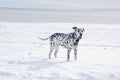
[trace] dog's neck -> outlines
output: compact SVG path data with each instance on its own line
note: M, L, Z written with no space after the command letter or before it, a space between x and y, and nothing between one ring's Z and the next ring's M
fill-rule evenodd
M74 45L78 45L80 39L75 32L73 33L74 37Z

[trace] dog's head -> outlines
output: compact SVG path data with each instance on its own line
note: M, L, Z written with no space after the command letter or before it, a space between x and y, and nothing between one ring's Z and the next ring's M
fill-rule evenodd
M81 39L82 37L82 35L85 30L86 29L82 28L73 27L74 30L76 35L77 35L77 38Z

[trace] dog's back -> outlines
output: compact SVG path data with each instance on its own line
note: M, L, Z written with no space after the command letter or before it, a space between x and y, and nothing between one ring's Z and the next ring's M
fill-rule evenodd
M75 37L77 37L75 33L76 32L73 32L71 33L66 34L62 33L53 33L55 34L51 35L50 40L51 46L57 46L55 45L59 46L60 45L65 47L66 48L72 48L70 49L77 47L79 41L80 40Z

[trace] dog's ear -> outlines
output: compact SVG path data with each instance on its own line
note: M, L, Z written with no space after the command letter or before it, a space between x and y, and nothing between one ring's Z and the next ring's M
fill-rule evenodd
M86 31L84 30L86 29L82 28L83 31Z
M74 30L78 28L76 27L71 28L74 29Z

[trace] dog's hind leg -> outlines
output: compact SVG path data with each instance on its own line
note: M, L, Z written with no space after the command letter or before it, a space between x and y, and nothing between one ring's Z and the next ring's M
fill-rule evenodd
M74 52L74 59L77 60L77 49L75 47Z
M48 54L49 59L51 59L51 55L54 49L54 43L52 42L50 42L50 47L49 56Z
M54 49L53 45L52 47L51 45L50 50L48 57L49 55L49 59L51 59L51 55Z
M57 45L55 46L55 50L54 54L55 58L57 58L57 54L59 49L59 45Z

